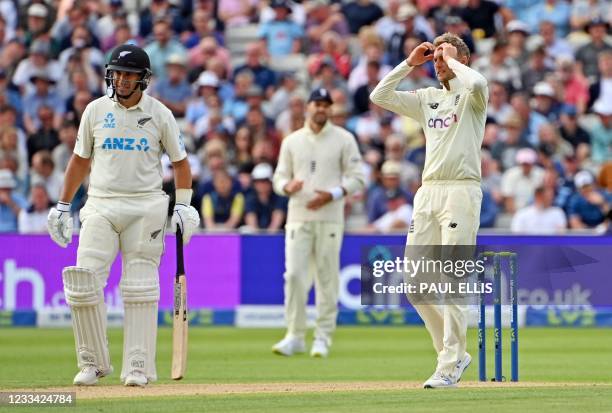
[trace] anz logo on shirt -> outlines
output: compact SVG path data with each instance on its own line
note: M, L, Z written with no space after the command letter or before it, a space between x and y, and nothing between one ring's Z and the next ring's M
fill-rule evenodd
M442 118L430 118L427 124L429 128L438 129L444 129L449 127L453 124L458 122L458 115L453 113L449 116Z
M103 129L104 128L115 128L116 126L115 119L113 113L109 112L110 113L107 113L104 119Z
M139 138L117 137L107 137L104 141L101 148L104 150L131 151L136 151L147 152L149 149L148 140L144 138L137 139Z

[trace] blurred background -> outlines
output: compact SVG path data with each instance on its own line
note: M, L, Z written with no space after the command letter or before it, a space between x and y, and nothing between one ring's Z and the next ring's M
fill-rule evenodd
M460 35L472 50L471 66L488 78L490 99L482 156L482 192L481 233L557 234L566 233L602 234L611 231L609 213L612 196L612 43L610 35L611 3L597 0L421 0L295 1L217 0L72 0L48 1L0 0L0 233L45 233L48 209L57 201L66 166L74 146L81 114L88 103L105 93L104 65L111 48L127 42L143 46L151 58L153 79L147 91L170 108L178 121L188 149L194 184L193 204L202 215L202 232L276 232L282 230L287 201L273 194L270 181L283 137L304 125L307 94L315 87L329 88L334 99L332 121L352 131L363 155L368 188L346 200L346 232L405 234L410 223L413 197L419 186L424 159L424 137L420 126L412 119L396 116L370 103L368 96L381 77L405 58L415 46L447 31ZM399 86L403 91L438 85L431 63L415 69ZM173 197L173 172L168 158L164 158L164 189ZM72 204L76 222L87 193L84 185Z

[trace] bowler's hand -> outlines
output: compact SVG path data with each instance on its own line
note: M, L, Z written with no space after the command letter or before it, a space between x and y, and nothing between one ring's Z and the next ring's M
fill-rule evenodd
M301 180L293 179L293 180L286 184L284 188L283 189L287 195L291 196L292 195L297 192L301 190L303 186L303 181Z
M429 42L424 42L418 46L411 52L406 61L409 66L419 66L429 61L433 60L435 48L433 44Z
M331 202L333 198L331 193L326 191L316 190L316 196L307 203L307 208L313 210L317 210L324 206L330 202Z

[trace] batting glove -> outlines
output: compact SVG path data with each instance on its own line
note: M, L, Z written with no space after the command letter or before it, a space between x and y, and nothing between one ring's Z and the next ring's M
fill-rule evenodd
M56 207L51 209L48 215L48 230L52 240L60 246L64 248L71 242L73 227L73 220L70 211L70 203L58 202Z

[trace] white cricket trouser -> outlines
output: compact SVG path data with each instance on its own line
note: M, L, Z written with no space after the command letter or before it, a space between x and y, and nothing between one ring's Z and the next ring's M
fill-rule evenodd
M475 245L479 224L482 195L480 184L476 182L448 181L425 182L415 195L413 217L407 239L407 245ZM466 341L467 325L466 314L467 306L448 303L444 305L420 304L414 305L432 338L433 345L438 355L438 372L451 373L459 360L463 359L466 351Z
M286 270L284 275L285 311L287 326L287 336L304 339L307 328L306 308L308 296L314 279L316 308L317 314L315 332L315 339L322 339L331 344L331 338L335 329L338 310L337 305L339 289L339 256L343 234L343 225L339 223L327 222L291 222L286 224L285 247L285 258Z
M159 284L158 267L164 247L164 239L168 206L168 197L163 194L138 197L110 198L90 197L80 212L82 224L77 255L77 266L88 269L94 273L100 293L106 285L110 268L120 249L122 253L122 276L120 285L125 307L124 334L124 351L122 377L134 370L140 370L152 381L156 379L155 361L157 326L157 305L159 298ZM88 337L80 337L76 334L77 347Z

